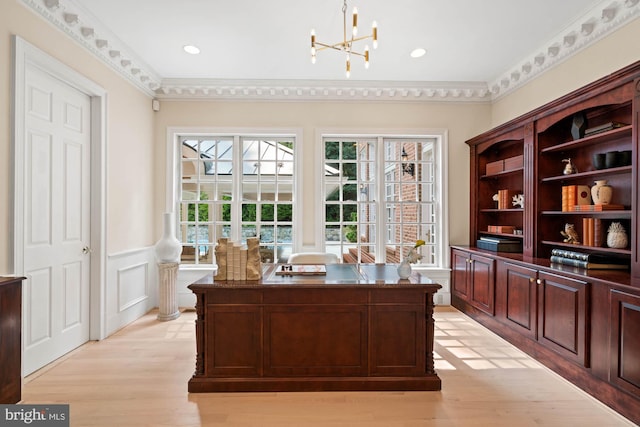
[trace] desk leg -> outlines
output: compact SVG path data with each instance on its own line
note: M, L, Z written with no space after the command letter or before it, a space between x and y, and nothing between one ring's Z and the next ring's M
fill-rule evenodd
M435 374L433 353L434 349L434 320L433 316L434 312L433 293L426 293L425 310L425 318L426 326L425 330L426 334L425 341L425 369L427 374Z
M196 336L196 366L194 376L202 376L205 374L204 363L204 358L205 344L204 340L205 334L205 328L204 313L205 309L204 304L204 293L196 293L196 318L195 322Z

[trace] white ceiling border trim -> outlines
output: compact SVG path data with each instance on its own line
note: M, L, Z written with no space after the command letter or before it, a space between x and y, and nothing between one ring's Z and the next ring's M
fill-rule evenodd
M444 101L467 102L490 102L490 94L486 83L474 82L385 82L295 80L291 81L265 80L224 80L164 79L161 87L157 91L157 98L167 100L198 99L302 101L384 101L407 102Z
M545 44L536 49L530 56L508 70L488 84L494 101L512 92L526 83L559 64L627 23L640 16L640 0L602 0L600 3Z
M164 100L205 99L234 100L347 101L365 101L424 102L442 101L457 102L491 102L505 96L640 15L640 0L603 0L596 6L526 58L490 82L397 82L375 81L368 82L291 80L287 81L271 80L170 79L163 79L114 34L109 31L95 16L72 0L21 0L23 4L60 29L146 94Z
M69 0L21 0L23 4L61 30L143 92L151 96L155 96L155 90L160 86L161 78L143 61L123 42L114 34L109 31L98 19L85 9Z

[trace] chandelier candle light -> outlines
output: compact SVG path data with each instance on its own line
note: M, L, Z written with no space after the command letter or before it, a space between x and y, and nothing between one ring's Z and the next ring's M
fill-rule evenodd
M357 23L358 19L357 7L353 7L352 26L351 37L347 39L347 1L344 0L342 11L343 15L343 41L333 44L326 44L316 40L315 30L311 30L311 61L315 64L317 51L328 49L344 52L346 55L346 77L349 78L351 70L351 55L355 55L363 57L365 62L365 68L369 68L369 46L365 45L363 54L353 50L354 43L360 41L368 39L372 39L373 48L376 49L378 44L377 35L377 23L374 21L372 25L372 35L357 37L358 29Z

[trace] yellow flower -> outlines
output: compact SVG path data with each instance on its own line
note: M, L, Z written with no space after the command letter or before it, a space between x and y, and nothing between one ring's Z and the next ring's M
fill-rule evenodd
M427 243L423 240L420 239L416 241L414 248L417 248L426 244Z

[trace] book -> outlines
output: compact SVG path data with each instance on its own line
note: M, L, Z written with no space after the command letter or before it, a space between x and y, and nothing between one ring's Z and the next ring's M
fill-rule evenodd
M300 264L296 265L292 264L284 264L279 266L276 272L276 275L284 276L303 275L326 275L326 265L322 264L313 265L307 264L304 265Z
M628 269L629 265L625 264L605 263L597 263L575 259L561 257L555 256L551 256L550 260L552 264L557 264L571 266L584 269Z
M578 210L576 206L588 206L591 202L591 195L589 187L585 185L569 185L567 186L562 186L562 212L568 212Z
M519 241L520 240L514 239L505 238L490 236L482 236L481 235L480 240L495 243L518 243Z
M522 252L522 242L518 240L512 240L506 239L502 240L498 239L492 240L484 240L481 238L476 241L476 245L478 248L492 251L497 252L508 252L515 253Z
M627 126L626 124L612 121L607 123L589 128L588 127L585 131L585 136L588 136L603 132L617 128L625 126Z
M574 205L573 208L574 211L587 212L591 212L595 211L597 212L601 211L618 210L625 210L624 205L616 204L597 204L595 205Z
M551 256L563 258L589 262L593 263L608 264L627 264L629 261L625 259L607 255L593 253L589 253L557 248L551 249Z
M593 241L593 246L598 247L602 247L604 242L603 238L602 225L602 220L599 218L594 218Z

